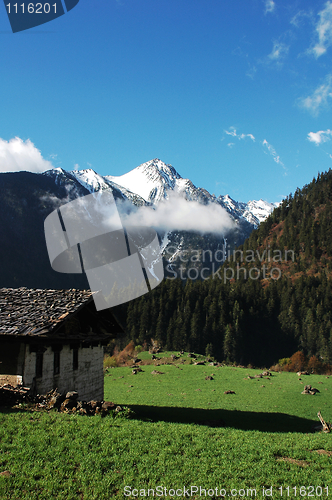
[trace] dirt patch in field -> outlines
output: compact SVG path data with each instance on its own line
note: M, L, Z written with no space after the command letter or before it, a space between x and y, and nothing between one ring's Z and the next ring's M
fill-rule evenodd
M300 460L294 459L290 457L281 457L277 456L275 457L277 461L282 461L292 463L302 467L305 467L310 465L309 463L303 460Z
M322 455L332 456L332 451L328 451L323 449L319 449L315 450L313 450L311 451L319 454Z

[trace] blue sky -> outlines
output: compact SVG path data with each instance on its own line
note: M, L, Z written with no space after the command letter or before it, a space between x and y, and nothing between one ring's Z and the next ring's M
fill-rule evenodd
M0 171L20 169L26 154L26 167L33 171L42 161L36 147L44 159L67 170L90 167L103 175L121 175L142 163L156 157L174 166L182 176L217 195L226 193L240 201L263 198L268 201L278 201L332 166L331 104L332 100L332 1L308 0L80 0L79 4L67 14L49 23L20 33L12 34L4 5L0 5L1 78L0 83Z

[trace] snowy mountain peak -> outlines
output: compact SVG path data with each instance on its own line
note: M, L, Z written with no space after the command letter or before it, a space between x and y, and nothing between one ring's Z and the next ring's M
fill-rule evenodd
M105 176L105 179L125 188L130 191L137 194L147 202L155 204L161 200L167 198L169 190L176 190L176 184L178 180L182 180L181 176L176 171L171 165L168 165L157 158L144 163L127 173L121 176Z
M246 211L251 213L259 222L260 223L265 220L268 216L274 209L274 208L278 207L280 203L270 203L261 199L257 201L255 200L249 201L247 204L247 209Z
M57 167L52 169L51 169L44 172L43 171L43 175L55 177L59 175L66 175L67 173L65 170L59 167Z
M130 201L134 206L150 205L156 208L161 200L168 199L172 192L179 195L188 201L194 201L204 205L217 203L223 207L231 216L234 220L243 221L249 224L256 229L268 216L279 203L269 203L261 199L257 201L253 200L246 203L236 201L227 194L216 197L203 188L197 188L190 179L182 178L172 165L166 163L156 158L142 164L122 176L101 176L92 169L76 170L67 172L60 168L53 169L44 173L55 178L55 183L65 183L65 176L70 182L75 181L91 193L97 191L112 188L115 198Z
M92 169L84 169L82 170L74 170L70 172L72 176L74 176L79 183L89 191L92 192L105 189L109 189L110 185L106 182L104 178L98 174Z

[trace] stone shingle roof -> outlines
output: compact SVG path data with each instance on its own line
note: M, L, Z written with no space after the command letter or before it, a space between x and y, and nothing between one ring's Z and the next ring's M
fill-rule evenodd
M51 290L20 288L16 289L10 288L2 288L0 291L0 335L28 336L41 335L51 333L72 315L77 313L86 304L92 301L92 297L93 293L90 291L73 289L67 290Z

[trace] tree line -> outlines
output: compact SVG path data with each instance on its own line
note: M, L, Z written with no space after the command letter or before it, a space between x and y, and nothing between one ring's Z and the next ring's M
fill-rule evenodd
M332 292L331 288L332 250L332 171L320 174L309 184L286 198L281 204L250 236L238 250L224 265L234 269L242 267L248 271L252 268L261 269L265 265L269 268L278 266L282 272L277 280L270 276L264 278L262 273L254 280L243 272L233 279L221 279L217 276L201 281L166 279L153 291L127 304L118 307L116 312L122 317L126 333L123 343L133 340L137 346L156 338L166 349L193 351L211 356L224 361L265 366L275 363L281 358L290 356L299 349L308 357L315 356L325 362L332 363ZM278 250L283 254L285 249L293 251L294 258L284 261L268 259L266 255L277 255L273 251ZM248 250L259 253L250 263L242 260L240 251L246 254ZM221 268L220 277L225 277Z

